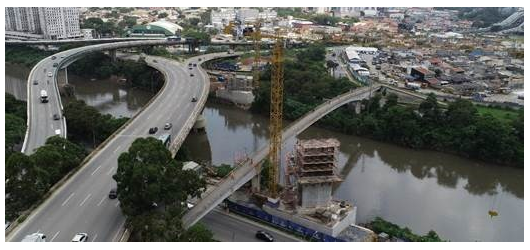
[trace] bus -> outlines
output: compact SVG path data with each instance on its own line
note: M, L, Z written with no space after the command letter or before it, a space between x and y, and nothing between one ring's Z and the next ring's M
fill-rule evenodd
M40 101L43 103L47 103L48 101L48 96L46 90L41 90L40 95Z
M168 133L163 133L165 134L161 134L158 138L163 143L166 148L168 148L170 144L171 140L171 135Z

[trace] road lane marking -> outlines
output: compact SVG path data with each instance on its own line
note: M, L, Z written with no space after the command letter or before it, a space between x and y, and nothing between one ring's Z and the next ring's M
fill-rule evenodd
M107 176L111 174L113 172L114 172L115 167L113 167L108 171Z
M97 238L98 234L95 234L95 235L92 240L93 243Z
M88 194L86 198L81 202L79 206L83 206L83 205L92 194L90 194L92 193Z
M116 153L121 147L121 145L117 145L119 146L112 152Z
M91 176L92 176L100 169L102 165L100 165L92 172Z
M98 206L100 206L106 198L106 197L105 195L97 205Z
M53 237L52 237L51 241L52 241L57 237L60 232L59 230L58 233L57 231Z
M113 238L112 242L113 240L113 242L117 240L116 239L118 235L123 227L125 223L125 221L123 222L122 223L119 228L119 230L118 230Z
M72 194L63 202L61 206L64 206L75 193L76 192L72 192Z

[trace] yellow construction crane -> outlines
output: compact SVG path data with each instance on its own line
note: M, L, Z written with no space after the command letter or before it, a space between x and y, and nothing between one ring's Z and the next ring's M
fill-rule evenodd
M278 198L277 188L278 178L279 180L278 171L280 164L281 154L282 132L283 104L283 78L284 74L283 63L283 40L280 35L279 30L276 31L275 43L272 56L271 94L270 107L270 123L269 127L270 137L270 155L271 168L269 172L269 185L270 197L274 198Z

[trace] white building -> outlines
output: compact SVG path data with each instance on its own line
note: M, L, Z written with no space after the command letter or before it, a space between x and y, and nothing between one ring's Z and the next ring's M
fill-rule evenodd
M236 11L232 9L222 9L219 11L212 11L211 14L211 23L216 29L220 29L222 28L230 22L235 20L236 18Z
M255 9L241 9L237 11L236 15L236 19L242 22L242 23L249 22L255 22L259 16L259 10Z
M45 39L64 39L82 37L79 24L79 7L5 7L5 27L6 31L17 31L43 35Z
M94 29L81 29L81 33L83 38L86 39L93 39L94 37Z

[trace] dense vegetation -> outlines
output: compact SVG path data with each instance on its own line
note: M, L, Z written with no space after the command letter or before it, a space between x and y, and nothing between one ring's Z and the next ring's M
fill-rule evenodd
M422 102L419 108L397 105L397 95L389 94L384 98L385 104L380 106L383 96L377 95L369 100L363 100L362 104L365 108L357 115L347 108L342 108L325 117L321 123L346 133L367 136L376 139L389 142L408 147L422 149L432 149L440 151L455 153L464 156L501 164L523 167L524 159L523 125L524 119L522 111L518 112L518 117L510 122L504 122L487 113L482 115L478 113L477 108L468 100L458 100L449 104L447 110L443 110L439 107L434 95L430 95L426 101Z
M182 164L172 158L170 153L160 141L152 137L136 139L127 152L121 154L118 160L118 168L116 173L113 177L117 183L118 196L121 208L133 230L131 237L133 241L211 241L212 234L202 226L197 225L186 231L182 226L181 217L187 208L186 204L188 197L198 197L206 187L206 181L195 172L190 170L182 170Z
M524 117L522 111L518 112L516 117L508 122L496 118L488 113L479 113L476 108L471 102L464 100L458 100L449 104L447 110L442 110L438 105L434 96L431 96L417 108L410 106L402 106L397 104L397 96L390 94L388 95L376 95L371 99L362 101L363 108L361 113L357 114L350 108L346 106L340 108L321 119L317 124L348 134L354 134L394 143L404 146L419 149L430 149L448 152L496 163L523 167L523 127ZM297 52L296 60L285 61L284 94L284 118L292 120L297 119L311 110L326 99L334 97L354 87L347 79L333 79L326 72L324 57L325 49L317 45L312 45L307 50ZM270 101L270 68L263 73L261 86L255 91L256 97L250 110L264 114L268 114ZM382 101L386 103L381 106Z
M118 60L112 61L110 57L102 52L94 52L78 60L71 65L69 67L70 72L88 78L92 78L103 79L108 78L113 75L123 76L132 86L155 92L163 86L163 76L156 70L148 66L141 57L138 61L126 60Z
M406 241L419 242L438 242L442 241L437 234L437 233L431 230L427 234L422 236L412 233L408 227L402 228L397 225L390 222L386 221L379 217L376 217L373 221L369 223L368 227L378 234L383 232L387 234L391 237L395 237Z
M325 55L325 48L321 45L310 45L307 49L298 51L293 58L285 61L284 68L284 118L293 120L301 116L309 111L323 101L334 97L356 86L346 78L336 79L328 74L324 63ZM270 104L270 80L271 72L269 66L263 73L261 77L262 83L259 88L254 91L256 96L255 100L251 107L251 111L266 114L269 112Z
M230 165L226 164L222 164L218 166L212 166L216 171L216 173L215 173L217 177L223 178L229 174L232 170L234 168Z
M68 138L78 142L91 142L94 148L95 147L122 126L129 118L115 118L109 114L102 114L95 108L87 105L83 100L72 100L64 108L64 114L68 123Z
M69 172L80 164L86 155L86 152L78 145L56 136L47 139L45 145L41 146L32 154L28 156L19 152L13 152L6 160L6 220L14 220L21 213L30 207L36 202L40 200L49 189L53 185L62 178Z
M54 52L41 50L33 47L25 46L5 46L5 61L7 62L19 64L23 65L27 67L31 67L35 65L40 61L45 58L55 53Z
M27 113L26 108L26 102L22 101L16 100L14 96L10 94L6 93L5 96L5 156L7 160L11 154L16 151L16 146L20 146L23 142L25 134L26 128L26 117Z

